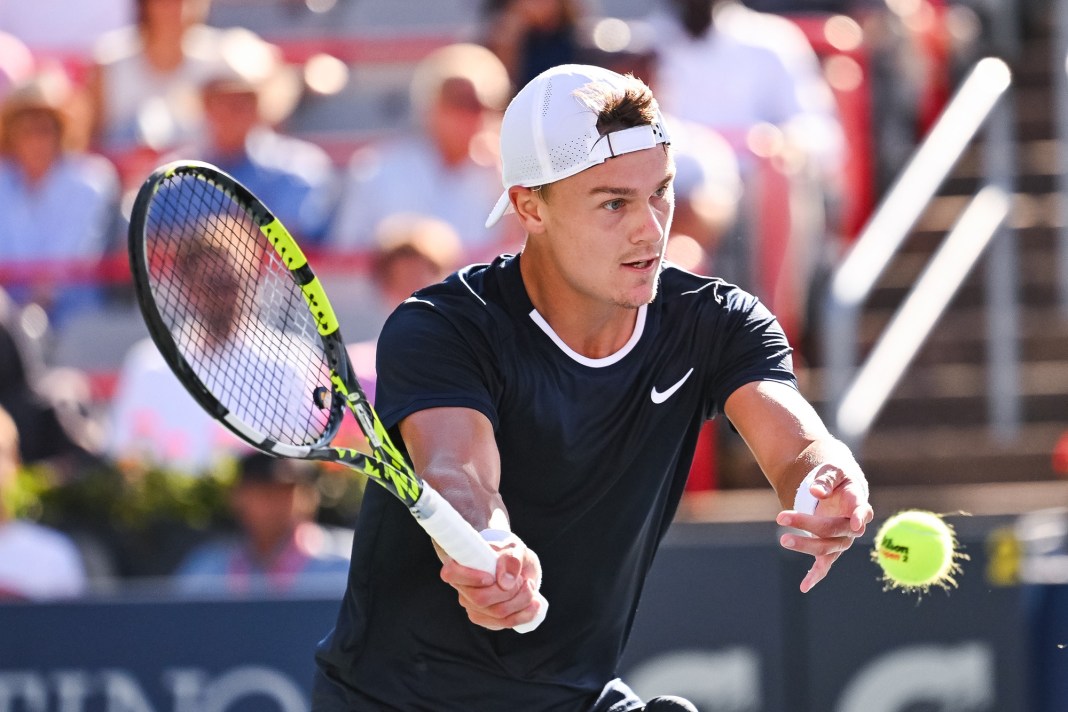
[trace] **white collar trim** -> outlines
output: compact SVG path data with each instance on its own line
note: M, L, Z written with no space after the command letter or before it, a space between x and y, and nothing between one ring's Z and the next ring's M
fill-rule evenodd
M530 318L548 335L561 351L573 360L582 365L594 368L600 368L609 366L618 362L631 352L642 336L646 319L648 305L643 304L639 307L635 326L632 334L627 343L616 352L608 356L596 359L587 357L571 349L556 333L540 313L534 308L529 314Z

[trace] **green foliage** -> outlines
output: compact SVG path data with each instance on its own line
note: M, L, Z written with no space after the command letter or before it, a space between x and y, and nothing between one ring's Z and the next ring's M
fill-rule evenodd
M159 521L179 522L199 530L229 520L227 494L233 479L232 468L215 474L195 477L159 469L125 470L103 463L98 463L85 469L69 481L57 482L54 472L47 467L26 468L20 473L14 495L16 513L62 529L78 526L87 526L93 529L114 529L128 533L136 533Z
M79 469L77 476L63 480L48 466L25 467L20 470L14 487L8 494L8 504L17 516L36 520L61 529L78 527L134 534L164 522L173 522L196 530L230 526L232 522L228 499L235 477L234 462L220 468L216 472L197 476L156 468L124 468L104 462L96 462ZM319 519L328 523L351 527L361 505L365 482L346 469L331 467L324 469L318 485L322 498Z
M195 545L219 533L236 528L228 497L236 475L235 462L208 474L195 476L165 469L125 466L94 460L71 467L69 462L59 466L37 465L20 469L14 486L5 493L6 504L19 517L32 519L70 534L95 541L102 549L116 575L123 577L160 576L169 574ZM318 485L322 496L319 518L323 523L339 526L353 526L362 498L364 481L339 467L327 467Z

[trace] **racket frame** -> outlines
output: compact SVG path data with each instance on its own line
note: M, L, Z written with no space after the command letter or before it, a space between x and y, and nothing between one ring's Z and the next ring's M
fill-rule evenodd
M402 501L420 525L450 557L465 566L494 574L498 554L446 499L417 474L392 441L359 384L340 333L340 325L321 284L293 236L251 191L217 167L201 161L181 160L162 165L147 178L139 190L132 209L129 230L129 255L136 297L150 335L164 359L197 403L238 437L259 450L277 456L340 463L362 473ZM330 370L331 391L329 420L320 440L307 446L279 442L245 423L226 408L203 383L182 354L154 299L145 245L149 215L155 195L164 182L182 174L209 181L229 193L258 227L300 290L315 321ZM345 407L354 415L374 455L369 455L355 448L330 445L339 430ZM546 615L549 603L538 593L540 604L537 618L512 629L524 634L538 627Z

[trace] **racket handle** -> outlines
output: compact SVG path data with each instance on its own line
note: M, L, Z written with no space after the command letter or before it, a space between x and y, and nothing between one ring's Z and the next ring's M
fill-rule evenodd
M498 554L489 544L455 509L450 503L428 484L424 483L423 490L417 502L410 508L417 521L449 556L464 566L492 573L496 572ZM512 629L522 634L531 631L538 627L544 619L548 608L548 601L539 593L535 595L540 603L537 616L531 621L516 626Z

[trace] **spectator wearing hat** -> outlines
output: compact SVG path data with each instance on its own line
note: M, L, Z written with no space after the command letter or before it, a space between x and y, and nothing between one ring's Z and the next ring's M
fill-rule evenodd
M497 126L511 87L506 68L490 50L474 44L457 44L438 49L419 63L410 85L410 97L416 128L412 133L359 150L352 158L328 244L337 249L370 251L374 245L374 230L383 218L395 213L419 213L446 221L459 235L467 257L474 259L495 255L510 237L518 238L516 229L487 229L478 215L481 206L494 200L500 189L497 144Z
M70 82L62 72L48 69L15 86L0 106L0 261L8 269L16 265L27 265L18 282L6 286L16 302L41 304L57 326L78 311L99 305L100 290L87 284L67 286L61 267L73 261L81 266L101 258L117 225L118 177L113 165L103 157L70 149L67 144L69 123L66 111L71 95Z
M250 33L234 30L229 37L245 45L227 52L221 65L207 75L201 83L199 93L205 123L203 132L180 150L181 155L207 161L226 171L257 195L294 234L306 244L320 241L329 223L337 197L338 177L329 156L318 145L283 134L277 128L290 114L300 99L301 81L294 69L284 63L280 49Z
M319 503L315 464L307 461L277 458L255 451L239 459L237 478L231 493L230 504L238 529L234 536L205 544L190 553L175 572L177 589L188 594L264 595L323 592L338 593L345 588L351 532L328 529L314 522Z
M7 31L0 31L0 100L4 99L14 86L28 78L32 75L35 65L35 59L30 49L21 39ZM0 20L0 27L5 27L4 23Z

